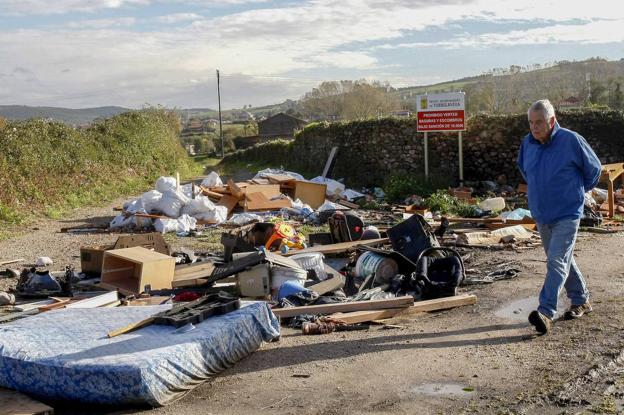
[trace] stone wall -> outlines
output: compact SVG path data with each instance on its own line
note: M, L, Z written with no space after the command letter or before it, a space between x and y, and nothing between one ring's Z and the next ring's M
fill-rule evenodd
M246 154L240 153L232 157L241 160L252 160L262 154L262 160L268 162L274 161L286 167L295 168L308 172L316 171L320 174L331 148L337 146L339 150L332 177L343 177L350 186L382 185L390 175L401 174L424 175L423 134L416 132L415 119L382 119L344 123L319 123L308 126L289 145L278 151L275 146L252 150ZM494 116L479 115L468 120L467 129L463 134L464 152L464 177L466 181L495 179L499 174L506 174L510 183L517 183L520 179L515 163L521 139L529 131L525 113L516 115ZM603 163L624 162L624 113L620 111L575 111L558 114L559 121L562 126L579 132L587 139ZM429 133L429 166L431 175L458 178L458 156L457 133L445 134Z

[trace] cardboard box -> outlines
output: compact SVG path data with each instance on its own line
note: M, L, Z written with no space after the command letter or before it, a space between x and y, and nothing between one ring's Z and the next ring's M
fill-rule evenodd
M121 249L105 251L102 268L100 285L105 288L112 289L117 289L124 294L139 294L146 291L146 288L155 290L160 289L171 289L174 276L175 264L175 258L140 247L134 247Z

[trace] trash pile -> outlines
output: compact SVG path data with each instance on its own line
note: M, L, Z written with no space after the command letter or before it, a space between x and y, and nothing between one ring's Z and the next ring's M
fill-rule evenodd
M66 266L59 270L50 258L40 257L31 265L8 272L18 281L14 291L0 293L0 324L0 344L0 368L11 360L12 373L0 370L0 386L45 398L94 404L165 405L197 385L196 379L204 379L225 368L259 348L263 342L279 340L281 325L300 330L301 335L328 335L333 332L368 329L371 324L395 317L475 304L476 295L460 293L460 288L518 277L521 271L518 263L496 263L494 269L467 269L466 264L475 249L530 249L540 245L536 224L526 206L526 188L511 189L500 176L496 182L439 191L427 198L411 195L404 205L385 205L385 210L363 210L354 200L364 204L385 198L382 188L351 190L338 181L322 177L306 180L295 172L267 169L245 182L224 181L214 171L199 183L180 184L175 177L159 177L154 189L124 204L108 228L141 233L120 236L113 245L80 247L81 271ZM200 232L203 225L219 229L223 250L217 254L195 252L184 248L175 253L162 235L171 231L185 237ZM607 199L599 188L586 196L587 220L602 220L598 208ZM302 225L324 225L305 235Z
M212 172L199 184L191 183L180 186L175 177L161 177L157 180L155 189L125 203L120 214L111 222L110 229L130 230L153 229L161 233L175 232L182 237L193 233L198 225L218 225L223 224L238 226L261 220L268 213L278 213L283 217L309 222L319 223L319 214L324 211L355 207L350 201L360 198L365 195L347 188L340 182L319 176L307 181L300 174L279 170L267 169L259 172L252 180L236 183L230 179L225 185L217 173Z

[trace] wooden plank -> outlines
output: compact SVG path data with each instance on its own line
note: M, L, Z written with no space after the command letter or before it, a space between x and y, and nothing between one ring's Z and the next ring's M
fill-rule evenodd
M54 414L54 409L19 392L3 388L0 388L0 415L49 415Z
M468 305L474 305L477 301L477 296L472 294L463 294L458 296L440 298L438 299L419 301L412 306L401 311L400 315L407 315L425 312L437 311Z
M294 194L295 200L298 199L307 204L314 209L318 209L325 201L327 185L325 184L311 182L301 181L296 181L295 193Z
M245 193L242 188L238 185L231 179L229 179L227 184L230 191L231 195L240 200L244 198Z
M219 200L225 195L215 192L214 192L204 187L200 186L200 190L201 189L203 194L208 197L214 199Z
M132 323L126 326L112 331L106 335L110 338L115 337L141 328L150 325L155 321L155 317L149 317L136 323Z
M228 215L231 213L238 203L240 199L232 195L224 195L217 204L217 205L226 207L228 211Z
M102 307L115 302L119 300L118 291L112 291L94 297L81 300L70 303L65 306L67 308L93 308Z
M381 300L359 301L332 304L307 306L276 309L272 310L275 315L283 318L296 316L302 314L330 314L338 312L345 312L369 310L378 310L394 308L404 308L414 304L414 298L410 296L405 296L389 299Z
M281 255L290 256L297 254L315 252L320 252L325 254L349 252L353 251L359 246L367 246L382 245L389 242L389 238L380 238L378 239L364 240L325 245L321 245L307 248L302 250L293 250Z
M270 183L277 184L281 184L290 182L296 179L288 175L282 174L271 174L266 176L266 177Z
M322 295L328 292L334 291L341 288L345 286L345 277L340 274L336 274L335 276L313 285L307 288L321 295Z
M338 200L336 203L345 207L347 207L351 209L359 209L360 206L354 203L350 202L346 200Z
M12 260L2 261L0 262L0 266L2 266L14 263L21 262L25 261L25 259L19 258L21 259L16 259Z
M247 211L254 211L277 210L287 207L291 207L292 205L291 201L287 198L270 200L264 193L260 192L255 192L257 193L246 194L245 209Z
M372 321L385 319L394 317L399 314L406 310L408 307L399 308L380 310L365 311L361 311L345 313L336 313L329 316L333 318L344 321L348 324L353 324Z

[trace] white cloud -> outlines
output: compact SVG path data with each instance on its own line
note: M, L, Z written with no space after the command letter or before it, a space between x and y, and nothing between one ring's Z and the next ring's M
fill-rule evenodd
M61 14L73 12L93 12L104 9L115 9L127 6L146 5L150 3L150 0L57 0L53 1L45 0L0 0L0 14L11 15L34 15Z
M132 26L136 23L136 19L132 17L121 17L123 18L105 19L90 19L68 22L67 27L74 29L100 29L116 27L127 27Z
M328 78L331 70L357 73L353 78L370 76L378 78L395 62L381 62L378 48L370 48L370 42L386 42L381 48L444 45L438 42L400 43L405 36L434 27L446 27L463 46L513 45L520 43L555 43L563 41L585 43L624 41L621 28L624 12L615 0L595 0L590 8L583 2L576 0L564 3L546 0L475 0L471 2L456 0L342 0L311 0L286 6L252 9L215 18L206 18L194 13L177 13L157 18L164 22L192 21L191 26L162 28L149 32L130 31L131 21L99 19L73 23L74 30L50 29L0 31L0 56L10 56L14 66L28 69L39 83L35 85L4 70L0 101L54 104L65 101L78 105L118 104L136 106L146 102L174 105L213 106L215 68L222 70L226 95L223 106L268 103L287 97L299 96L320 80ZM452 26L465 20L501 22L510 21L544 25L539 28L467 37ZM136 6L161 0L58 0L55 10L93 10L104 7ZM0 7L10 5L13 12L24 4L43 6L43 0L0 0ZM319 80L282 80L296 71L317 72ZM208 1L176 0L181 3L211 6L220 3L250 3L251 0ZM570 26L571 19L582 19ZM417 76L411 68L410 79ZM423 74L422 79L436 74ZM6 82L7 76L15 82Z
M165 15L157 17L156 20L163 23L170 24L178 23L182 22L198 20L204 18L200 15L195 13L175 13L173 14Z

